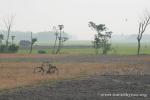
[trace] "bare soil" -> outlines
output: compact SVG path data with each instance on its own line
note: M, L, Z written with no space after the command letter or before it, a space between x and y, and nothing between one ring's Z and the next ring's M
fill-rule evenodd
M9 92L5 92L1 94L0 95L0 100L150 100L150 76L148 75L143 76L131 75L126 75L120 76L116 75L118 76L93 76L87 77L83 79L73 80L65 80L58 82L57 82L54 84L48 85L50 84L39 85L41 86L30 87ZM128 94L128 95L121 96L112 96L115 94ZM111 94L111 96L103 96L103 94ZM136 96L129 96L129 95L130 94L134 94Z
M41 85L35 86L26 87L22 88L5 91L0 92L0 100L150 100L150 55L130 56L111 56L89 55L68 55L56 56L54 57L53 55L49 56L43 55L42 57L38 56L37 57L33 57L31 56L30 58L26 57L19 56L19 57L12 56L11 58L6 58L0 57L0 61L7 61L9 59L9 61L15 61L16 59L20 59L19 61L27 62L32 60L34 62L44 61L47 60L52 62L53 63L61 63L65 64L70 63L76 64L75 63L81 64L80 63L84 64L85 63L101 63L112 64L114 63L121 64L123 63L128 65L129 64L134 66L132 67L137 66L135 65L141 66L141 69L138 69L138 71L143 69L142 68L146 68L142 74L132 73L125 75L111 75L111 73L103 75L93 75L76 79L64 80L53 83L55 84L46 83ZM103 96L106 95L108 96ZM117 95L119 96L114 96Z

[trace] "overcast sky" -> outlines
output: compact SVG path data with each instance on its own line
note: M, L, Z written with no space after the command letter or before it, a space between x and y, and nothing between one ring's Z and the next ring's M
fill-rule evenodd
M142 17L142 15L145 10L149 10L150 12L150 0L0 0L0 30L4 30L3 18L7 16L14 15L15 15L15 19L14 23L13 30L28 31L38 32L39 31L48 31L52 30L52 27L58 25L58 24L62 24L65 26L64 30L68 33L72 35L76 35L79 39L91 39L94 33L88 26L88 22L91 21L95 22L97 24L106 24L107 27L115 33L112 34L136 34L138 31L138 23L139 17ZM147 33L150 32L150 31L147 31ZM86 37L82 36L86 35Z

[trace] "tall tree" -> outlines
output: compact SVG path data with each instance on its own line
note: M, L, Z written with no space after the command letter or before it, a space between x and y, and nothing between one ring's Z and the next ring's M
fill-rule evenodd
M59 38L58 36L59 42L58 47L56 53L56 54L60 53L62 44L62 30L64 27L64 25L58 25L59 31Z
M58 32L56 27L54 26L53 28L55 36L55 40L53 49L52 53L56 53L56 49L55 51L56 47L56 46L58 38L59 33Z
M8 51L8 46L10 34L12 26L13 26L14 16L10 16L6 18L3 19L5 20L3 20L5 25L7 34L6 41L6 51Z
M106 26L103 24L96 25L95 23L91 21L90 23L89 21L89 27L90 27L95 31L96 31L97 34L94 35L94 41L93 42L96 53L97 55L100 48L103 50L103 54L107 54L107 53L110 49L111 43L110 45L109 41L111 37L112 32L110 31L106 31L108 30Z
M31 33L31 41L30 52L29 51L30 55L32 52L33 46L37 40L37 38L33 38L32 35L32 31Z
M55 40L53 49L52 53L58 54L58 52L59 54L63 46L63 43L68 40L68 37L63 36L64 30L63 32L64 25L58 25L58 27L56 27L54 26L53 28L55 36ZM58 44L57 45L57 43L58 43Z
M147 27L150 23L150 14L148 13L147 12L143 19L140 20L139 25L138 34L137 39L138 43L137 50L137 55L141 54L140 53L141 43L141 41L143 34L145 31Z

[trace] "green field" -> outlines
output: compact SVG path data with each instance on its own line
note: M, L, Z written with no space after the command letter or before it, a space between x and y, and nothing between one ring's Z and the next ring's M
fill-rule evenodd
M66 47L62 48L61 54L95 54L95 50L92 46L92 45L91 41L70 41L64 44L64 46ZM112 50L107 53L110 55L136 55L137 51L137 43L112 43ZM37 49L33 48L33 52L31 53L36 54L38 53L38 50L43 50L47 52L45 53L51 54L52 52L53 42L51 42L48 46L48 43L39 43L37 44L41 46L41 47ZM144 54L150 54L150 43L142 43L141 46L142 44L141 48L141 52L139 53ZM21 54L25 54L29 52L29 50L28 49L24 50L26 49L22 49L17 53ZM47 46L47 48L42 48L42 46ZM100 49L99 53L101 54L102 52ZM50 46L52 47L49 47Z

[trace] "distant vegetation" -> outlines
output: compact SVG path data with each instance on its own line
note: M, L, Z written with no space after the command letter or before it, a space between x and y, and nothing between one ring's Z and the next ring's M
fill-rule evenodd
M41 54L45 54L48 53L44 50L38 50L38 53Z
M4 36L3 34L0 34L0 53L16 53L18 51L19 47L18 45L14 44L14 42L15 36L13 35L11 36L10 32L11 34L12 25L13 27L14 16L11 16L9 17L3 19L4 26L5 24L6 31L3 33L7 35ZM9 42L10 36L12 41L10 43L10 40ZM3 43L3 39L5 42L6 43Z
M91 21L88 23L89 27L95 31L94 39L90 41L86 41L86 43L74 42L69 41L72 37L64 31L64 25L62 24L53 27L53 30L42 32L34 33L30 32L26 32L12 31L12 30L14 23L14 16L11 16L4 18L3 22L5 26L5 27L4 31L0 31L0 53L17 53L19 49L19 53L24 53L29 52L29 54L33 53L37 53L42 54L48 53L57 54L71 53L82 54L94 54L94 52L97 54L138 54L136 55L143 54L150 54L149 44L148 43L150 42L149 39L150 35L146 34L144 34L147 28L150 24L150 13L145 13L147 14L142 14L144 15L143 19L139 20L138 34L127 35L125 34L118 35L114 33L112 35L112 32L104 25L106 24L95 24L95 23ZM133 43L135 44L131 46L125 45L123 43ZM119 43L119 45L120 46L115 46L114 47L115 43ZM136 38L138 43L136 45ZM123 44L121 46L120 43L121 43ZM31 36L34 35L34 37Z
M95 55L95 50L92 45L91 41L72 41L71 44L68 40L68 44L66 41L66 45L63 48L61 52L61 54L73 54L90 55ZM111 49L108 53L108 55L135 55L137 54L136 50L137 52L137 46L136 44L138 43L134 43L128 42L130 43L112 43L111 47L114 49ZM35 45L33 50L32 53L34 54L38 54L39 50L42 50L46 52L46 54L52 54L53 48L53 44L50 46L37 46ZM141 43L142 47L141 45L141 54L150 54L150 44L148 43ZM28 54L28 49L22 49L20 48L18 52L20 54ZM101 50L99 50L99 55L102 55L103 51Z
M43 31L41 32L32 32L35 38L36 37L37 38L39 43L44 43L42 42L46 43L50 43L48 42L53 41L55 40L55 33L52 31ZM20 40L29 40L30 42L31 32L27 31L29 32L17 31L11 31L11 35L15 36L15 38L14 42L18 43ZM71 39L72 38L74 38L68 33L64 32L62 35L63 37L67 37ZM2 30L0 30L0 33L3 33L4 37L6 37L6 33L5 35L6 31Z

